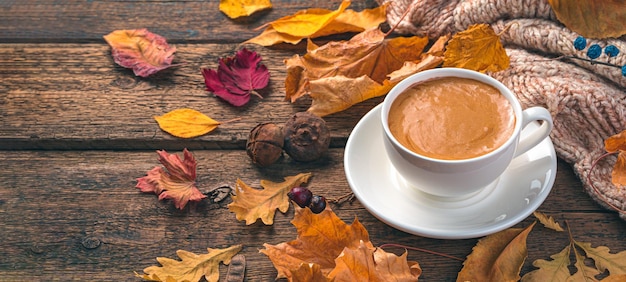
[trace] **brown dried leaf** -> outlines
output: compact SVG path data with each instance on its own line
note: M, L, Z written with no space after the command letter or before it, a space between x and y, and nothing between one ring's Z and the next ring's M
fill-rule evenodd
M554 0L548 0L558 19L568 28L586 37L597 38L617 37L626 34L626 12L624 0L605 0L601 1L593 0L580 0L576 1Z
M387 76L394 71L400 69L406 61L414 61L420 59L424 48L428 42L427 38L416 37L385 39L385 35L377 28L364 31L348 41L332 42L320 47L315 46L310 42L307 48L308 52L303 56L296 55L285 62L287 69L287 77L285 82L286 98L292 102L305 95L310 95L318 100L323 99L330 99L343 102L335 105L333 101L322 101L318 104L325 104L331 107L318 107L310 110L321 115L325 115L343 110L352 105L370 98L386 94L392 86L387 80ZM348 88L352 91L344 91ZM333 91L328 93L328 89Z
M585 251L586 257L590 258L594 260L595 265L600 272L604 272L608 270L611 275L626 274L626 250L615 254L610 253L610 249L605 246L592 247L590 243L574 241L574 244L579 247Z
M612 171L612 182L615 186L620 187L626 186L626 130L610 137L605 140L605 150L610 153L619 152L617 159Z
M233 202L228 205L228 209L236 214L237 220L245 220L247 225L254 223L257 219L261 219L265 225L272 225L276 209L283 213L287 211L289 207L289 199L287 194L291 188L302 185L307 182L312 175L311 173L302 173L295 176L289 176L284 178L284 182L277 183L262 179L260 183L263 189L255 189L245 184L242 180L238 179L234 191L235 195L231 197Z
M455 67L468 69L483 72L489 71L495 72L509 68L510 61L508 56L500 41L500 38L488 24L474 24L464 31L459 32L453 35L448 44L444 53L444 58L443 67Z
M561 232L565 230L556 222L555 221L553 217L549 216L537 211L536 210L533 214L539 221L541 223L547 228L557 231Z
M488 236L481 239L473 249L471 254L467 258L462 269L457 276L457 281L518 281L520 278L519 274L522 266L527 256L526 238L536 223L534 223L524 229L518 228L510 228Z

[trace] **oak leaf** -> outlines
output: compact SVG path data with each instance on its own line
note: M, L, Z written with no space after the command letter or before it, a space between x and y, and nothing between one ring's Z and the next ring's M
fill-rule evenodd
M534 223L524 229L518 228L510 228L488 236L479 240L479 241L465 261L462 268L457 277L457 281L518 281L520 272L527 255L526 238L536 223Z
M422 57L422 51L428 42L427 38L417 37L385 39L385 35L377 27L358 34L348 41L330 42L320 47L316 46L309 42L307 55L302 56L296 55L285 61L287 69L287 77L285 81L286 99L294 102L304 95L308 95L317 100L330 99L334 101L328 102L323 101L318 103L326 104L330 107L315 107L309 111L320 116L344 110L348 107L359 102L378 96L384 95L394 84L387 82L387 75L403 67L406 61L416 61Z
M158 195L160 200L167 199L171 199L174 203L176 207L182 210L189 201L200 201L207 196L202 194L195 185L196 173L196 161L192 154L185 148L183 152L184 159L182 161L176 154L169 154L164 150L158 150L158 160L165 167L165 171L162 167L155 167L146 174L148 175L137 179L136 189L137 188L146 193L154 193Z
M172 62L176 48L168 45L165 38L159 35L150 32L146 29L136 29L132 30L116 30L104 36L105 41L112 47L112 53L115 63L123 67L131 68L136 76L147 77L159 71L173 66Z
M261 219L264 224L272 226L276 208L284 214L288 209L290 201L287 194L291 188L299 186L307 182L312 175L311 173L302 173L295 176L289 176L284 178L285 181L278 183L266 180L261 180L260 183L263 189L256 189L249 186L239 179L237 181L234 190L235 195L232 196L233 203L228 204L228 209L236 214L237 220L245 220L246 225L253 224L257 219Z
M522 282L543 281L566 281L571 275L568 267L570 263L570 259L571 245L569 244L560 252L550 256L553 259L549 261L541 259L535 260L532 265L539 268L524 275L521 280Z
M568 278L568 281L598 281L594 276L601 274L597 269L586 264L586 259L585 255L578 251L577 248L573 248L575 255L576 260L575 264L574 264L577 270L572 276Z
M596 268L602 273L608 270L611 275L626 274L626 250L615 254L610 253L610 249L605 246L592 247L590 243L574 241L574 244L584 250L586 257L593 259L595 264Z
M154 118L157 122L160 128L165 131L174 136L182 138L192 138L206 134L212 131L218 127L220 123L216 121L196 110L185 108L184 108L171 111L161 116L154 116Z
M161 266L151 266L144 269L142 275L135 273L137 277L150 281L182 281L197 282L204 277L209 282L215 282L219 281L219 267L220 261L226 265L230 264L231 259L235 255L242 249L242 245L236 245L223 249L218 249L208 248L208 253L204 254L197 254L183 250L178 250L176 253L181 260L180 261L163 257L156 257Z
M554 11L559 21L563 23L568 28L585 37L598 38L617 37L626 34L626 9L624 9L624 1L620 0L606 0L602 1L592 0L564 1L566 0L547 0Z
M418 262L406 262L406 253L399 257L385 252L381 249L375 248L369 240L368 232L356 218L350 226L343 221L329 208L318 214L313 214L309 208L297 208L292 223L297 228L298 238L292 241L280 243L278 245L264 244L265 249L259 251L268 256L274 265L278 272L277 278L286 278L290 281L350 281L367 281L369 279L346 280L342 278L366 277L373 272L378 272L384 278L395 278L390 280L384 279L379 281L393 281L398 278L400 282L407 277L412 277L411 281L416 281L421 272Z
M344 1L339 8L335 11L324 9L314 8L300 11L290 16L284 17L261 27L266 27L261 34L245 42L246 43L252 43L264 46L269 46L282 43L298 44L303 38L314 38L337 34L353 32L361 32L368 29L376 27L386 21L386 10L387 4L382 5L372 9L366 9L359 12L345 8L350 1ZM290 33L287 26L291 26L297 30L297 34ZM273 26L274 22L281 25L278 30ZM309 23L310 20L317 21L317 25ZM309 21L300 20L306 17ZM329 23L325 23L328 19Z
M455 67L468 69L483 72L497 72L508 68L510 64L510 60L506 52L500 41L500 38L488 24L476 24L469 27L465 30L454 34L449 41L444 54L444 58L443 67Z
M250 99L251 93L261 98L263 97L254 90L262 89L266 87L269 82L270 74L266 66L261 63L262 57L255 52L243 48L232 57L228 57L220 59L217 71L203 68L202 72L207 90L212 92L217 96L223 99L234 106L244 106Z
M605 140L605 150L610 153L614 153L619 152L617 159L612 171L612 182L615 186L619 187L626 186L626 130L610 137Z
M231 19L235 19L241 17L250 16L256 12L272 8L271 0L220 0L219 9Z
M555 221L553 217L549 216L537 211L534 211L533 214L539 221L541 223L547 228L557 231L561 232L565 230Z

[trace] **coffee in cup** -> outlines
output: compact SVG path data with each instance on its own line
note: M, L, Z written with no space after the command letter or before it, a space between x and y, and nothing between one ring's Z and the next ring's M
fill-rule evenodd
M521 104L514 94L502 83L484 73L458 68L440 68L420 72L408 77L392 88L383 101L381 112L384 148L393 167L406 185L431 195L450 198L465 197L495 183L507 168L513 159L522 155L548 137L553 125L550 113L543 107L533 107L522 110ZM522 130L532 122L539 122L539 126L525 129L522 137Z
M486 83L469 78L451 77L444 77L431 79L412 85L403 91L394 101L391 106L388 118L389 128L394 137L405 147L418 154L437 159L455 160L472 158L480 156L492 151L503 145L512 135L515 124L515 115L509 101L494 87Z

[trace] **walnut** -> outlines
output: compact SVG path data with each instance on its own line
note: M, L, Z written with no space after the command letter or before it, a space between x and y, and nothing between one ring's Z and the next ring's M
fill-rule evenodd
M298 112L287 120L283 129L285 139L283 149L292 159L303 162L307 162L315 160L319 158L328 150L330 143L330 132L324 120L316 115L306 112Z
M279 159L282 154L284 141L284 136L280 127L273 123L261 123L254 127L250 133L246 145L246 150L249 157L251 158L252 162L259 166L264 167L271 165Z

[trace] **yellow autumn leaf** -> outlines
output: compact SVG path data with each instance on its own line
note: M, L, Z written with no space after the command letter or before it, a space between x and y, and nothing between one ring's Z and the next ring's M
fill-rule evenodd
M552 260L549 261L541 259L535 260L532 265L538 268L524 275L521 280L523 282L546 281L566 281L571 275L568 267L570 263L570 254L571 248L569 244L560 252L551 256Z
M518 281L520 272L527 255L526 238L536 223L534 223L524 229L518 228L510 228L488 236L479 240L479 241L463 264L463 268L458 274L457 281Z
M468 69L478 71L483 73L488 71L495 72L503 70L508 68L510 64L510 59L500 41L500 38L488 24L476 24L463 31L454 34L449 41L444 54L444 58L443 67L455 67Z
M269 46L282 43L298 44L303 38L314 38L336 34L352 32L361 32L368 29L373 28L386 21L386 5L382 5L372 9L366 9L359 12L341 7L334 11L325 9L313 8L300 11L290 16L285 17L269 23L262 27L266 27L261 34L245 42L265 46ZM274 28L274 24L280 28ZM343 4L350 1L345 1Z
M191 138L200 136L208 133L217 128L220 123L201 113L195 110L186 108L177 109L160 116L155 116L154 118L157 122L160 128L174 136L182 138Z
M228 205L228 209L236 214L237 220L245 220L247 226L260 219L267 225L272 225L276 209L283 213L287 211L289 207L289 199L287 195L291 188L302 185L307 182L312 175L311 173L302 173L295 176L289 176L284 178L285 181L278 183L266 180L261 180L260 183L263 189L256 189L249 186L239 179L237 181L234 190L235 195L231 197L233 202Z
M575 1L557 0L547 0L554 11L557 17L565 26L579 34L586 37L597 38L617 37L626 34L626 3L622 0L579 0Z
M536 211L532 214L547 228L557 231L561 232L565 230L555 221L553 217L549 216L537 211Z
M592 247L590 243L574 241L574 244L579 247L585 251L586 257L593 259L594 263L598 270L602 273L608 270L611 275L626 274L626 250L615 254L610 253L610 249L605 246Z
M176 253L181 260L180 261L163 257L156 257L161 266L151 266L144 269L144 274L142 275L135 273L137 277L150 281L182 281L197 282L204 277L209 282L215 282L219 281L219 267L220 261L226 265L230 264L231 259L235 255L242 249L242 245L236 245L223 249L216 249L208 248L208 253L204 254L197 254L183 250L178 250Z
M232 19L235 19L240 17L249 16L256 12L263 10L272 8L271 0L220 0L219 9L225 14Z

